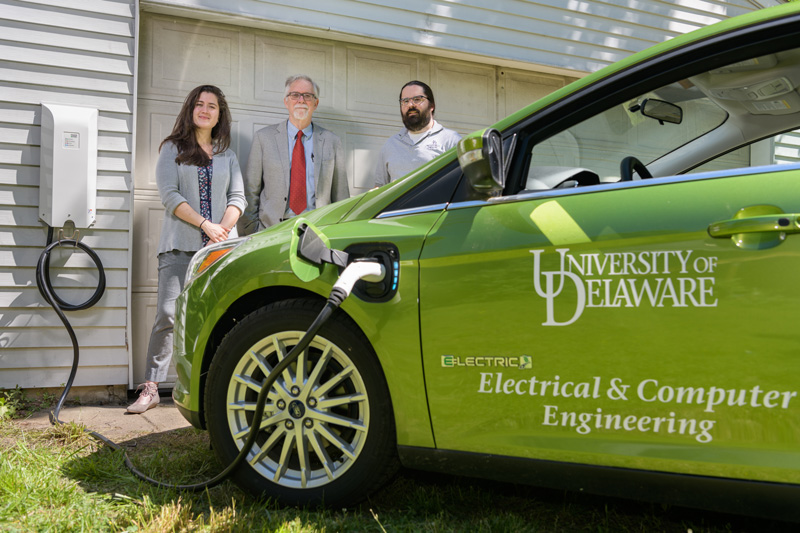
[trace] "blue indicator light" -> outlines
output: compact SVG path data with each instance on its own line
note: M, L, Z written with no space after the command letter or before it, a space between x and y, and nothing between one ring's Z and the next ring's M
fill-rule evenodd
M392 288L391 290L395 290L397 289L399 274L399 262L395 260L392 264L393 267Z

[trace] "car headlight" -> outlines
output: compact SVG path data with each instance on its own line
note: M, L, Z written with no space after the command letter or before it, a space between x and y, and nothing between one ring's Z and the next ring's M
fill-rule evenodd
M230 239L222 242L209 245L198 251L194 256L188 267L186 285L187 286L192 283L195 279L201 275L213 265L222 259L239 246L251 238L249 237L240 237L242 238Z

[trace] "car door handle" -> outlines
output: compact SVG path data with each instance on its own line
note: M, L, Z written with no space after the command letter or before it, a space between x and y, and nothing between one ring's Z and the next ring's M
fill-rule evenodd
M737 234L778 232L790 234L793 233L800 233L800 214L775 214L747 217L727 220L713 223L708 226L708 232L711 237L716 238L721 238L730 237Z

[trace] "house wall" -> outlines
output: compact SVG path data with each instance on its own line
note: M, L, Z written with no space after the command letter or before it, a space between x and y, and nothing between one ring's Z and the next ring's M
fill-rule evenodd
M406 50L474 61L484 61L494 65L529 69L534 65L539 72L573 75L591 72L659 42L731 17L782 3L778 0L494 0L383 0L377 1L335 0L142 0L143 10L256 27L289 33Z
M776 136L774 144L774 163L781 164L789 164L800 163L800 131L795 131Z
M0 388L60 387L67 379L74 355L70 339L59 319L40 296L35 279L35 266L47 241L47 226L38 219L42 102L94 107L99 110L98 130L97 220L93 228L81 231L81 241L96 250L105 267L108 288L99 303L91 309L68 313L81 348L81 366L75 381L75 386L127 384L129 380L129 300L131 209L137 7L134 1L89 0L81 2L42 0L28 2L0 0ZM93 263L83 252L58 248L51 255L51 276L56 292L69 303L80 303L90 297L99 277Z

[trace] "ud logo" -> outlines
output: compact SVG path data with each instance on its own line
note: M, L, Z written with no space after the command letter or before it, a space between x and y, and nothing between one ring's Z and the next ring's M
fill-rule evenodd
M560 259L560 267L559 271L541 272L540 261L542 250L530 250L534 257L534 287L538 295L546 300L546 321L541 325L550 326L565 326L574 323L581 315L584 309L586 296L582 280L575 274L565 269L565 256L569 249L559 249ZM564 289L566 279L575 286L576 294L576 301L575 310L571 318L564 322L557 322L555 318L554 305L555 298L559 296ZM544 286L541 279L544 276Z
M567 326L578 320L586 308L598 307L602 308L637 307L649 304L652 308L671 307L717 307L717 299L713 294L715 279L713 275L718 265L718 257L698 256L691 250L682 250L570 254L570 249L557 249L559 265L557 270L543 271L541 265L542 250L529 250L533 255L533 283L536 294L546 300L546 320L541 324L547 326ZM556 318L556 299L563 295L569 295L561 301L573 301L574 309L561 307L563 314Z

